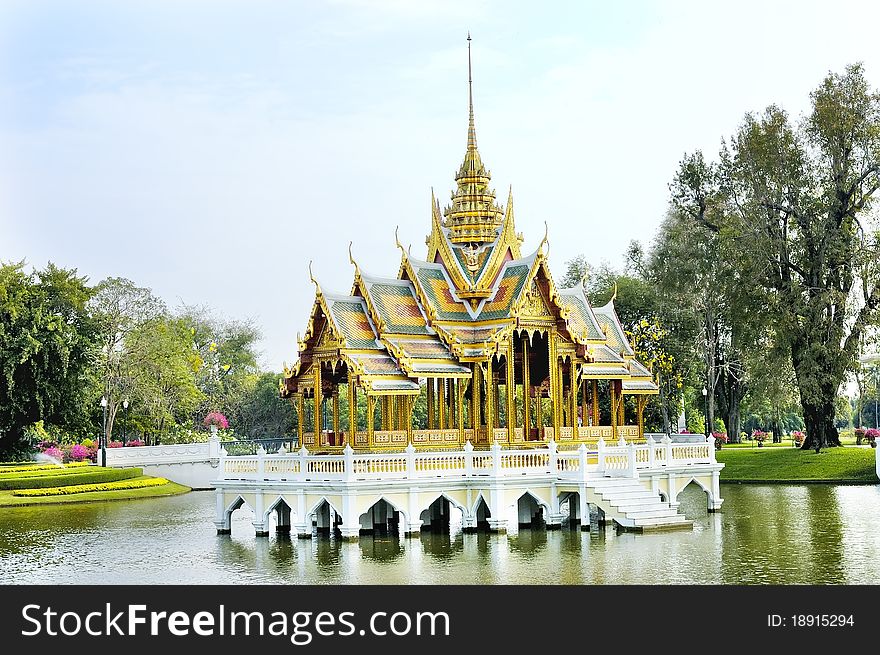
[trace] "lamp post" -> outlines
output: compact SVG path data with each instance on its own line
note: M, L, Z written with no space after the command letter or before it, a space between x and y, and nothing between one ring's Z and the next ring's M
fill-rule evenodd
M705 425L705 435L708 439L710 433L708 411L708 399L707 390L704 386L702 389L702 394L704 398Z
M101 440L101 454L102 466L106 466L106 442L107 434L106 436L107 413L107 398L102 395L101 404L103 411L103 428Z
M127 445L127 429L128 423L127 414L129 405L129 401L127 398L123 401L124 415L125 413L124 420L125 418L123 429L123 445Z

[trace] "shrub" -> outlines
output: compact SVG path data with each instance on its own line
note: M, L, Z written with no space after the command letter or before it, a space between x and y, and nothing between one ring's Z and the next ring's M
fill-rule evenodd
M758 429L754 429L752 433L752 438L756 441L760 443L766 440L768 433Z
M795 430L791 434L794 442L797 446L801 446L803 444L805 437L805 432Z
M138 439L132 439L134 440L130 440L124 445L131 447L137 447L144 446L145 444L142 440Z
M82 461L88 458L89 454L88 448L82 445L77 444L72 446L68 456L70 460L75 461Z
M106 448L119 448L123 447L124 444L120 441L111 441L107 444Z
M24 476L5 479L0 479L0 489L7 490L45 488L61 485L68 486L112 482L139 477L143 475L142 469L136 468L119 469L98 467L97 469L90 469L86 471L53 476L49 475L28 477Z
M865 431L865 435L864 436L870 439L874 439L878 437L880 437L880 430L871 428Z
M96 442L89 438L85 438L81 443L81 445L88 449L89 448L91 448L96 445Z
M65 454L56 446L52 446L47 448L42 453L57 460L62 460Z
M60 472L72 468L77 468L83 466L87 466L88 462L74 462L62 467L52 464L25 464L10 466L5 466L0 469L0 474L5 475L15 473L29 473L33 471L48 472Z
M221 412L211 412L205 416L203 423L206 426L215 426L224 430L228 428L228 420Z
M99 484L86 484L82 485L53 487L38 489L25 489L14 492L13 496L31 497L38 496L55 496L104 491L110 491L142 488L167 485L169 481L164 478L144 478L142 479L128 480Z

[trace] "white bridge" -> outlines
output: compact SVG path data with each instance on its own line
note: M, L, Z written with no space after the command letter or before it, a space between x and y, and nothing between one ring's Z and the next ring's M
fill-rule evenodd
M401 453L356 453L348 446L340 455L315 455L306 450L268 454L261 449L253 456L229 456L221 449L217 478L211 485L216 488L216 526L219 533L230 532L232 512L246 504L254 513L253 525L258 536L268 536L273 518L279 532L295 531L300 537L309 538L315 526L320 531L338 530L343 539L357 539L360 533L378 530L401 530L409 536L448 522L452 508L460 510L463 530L487 529L504 533L513 519L521 526L539 523L551 530L567 520L588 530L590 513L599 520L610 519L623 528L633 530L688 528L693 524L677 511L679 492L692 481L706 491L709 512L720 509L719 472L724 466L716 461L713 437L694 443L675 443L666 436L658 442L649 436L646 444L627 443L622 439L610 446L600 439L593 451L582 444L577 450L559 451L554 441L533 449L506 449L497 444L486 450L475 450L468 441L463 450L417 451L411 444Z

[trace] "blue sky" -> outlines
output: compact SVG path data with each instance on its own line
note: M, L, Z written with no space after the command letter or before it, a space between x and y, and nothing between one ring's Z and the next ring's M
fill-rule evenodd
M151 288L170 304L207 304L225 318L254 318L263 330L263 366L276 370L296 358L295 335L304 329L313 294L307 271L308 259L325 289L348 292L352 276L347 251L349 239L361 267L375 274L397 274L394 228L423 257L432 186L444 205L466 142L467 65L466 32L473 35L474 91L479 147L501 202L512 184L518 229L526 235L525 250L536 246L548 221L551 263L560 273L566 260L583 252L591 262L618 264L631 238L649 244L666 209L668 184L683 153L699 148L714 155L745 114L776 102L796 117L807 110L809 94L827 72L861 60L874 87L880 87L879 10L869 3L739 2L735 3L481 2L378 0L296 1L56 2L0 2L0 259L74 267L94 281L119 275Z

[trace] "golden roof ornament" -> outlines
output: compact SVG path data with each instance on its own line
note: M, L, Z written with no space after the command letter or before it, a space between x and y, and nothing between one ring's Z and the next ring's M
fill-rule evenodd
M473 103L470 34L468 33L468 104L469 114L466 155L455 177L457 188L451 198L451 205L444 210L445 219L444 223L450 230L450 241L455 244L479 244L495 241L503 219L503 211L496 201L494 190L489 188L490 174L483 164L477 148Z

